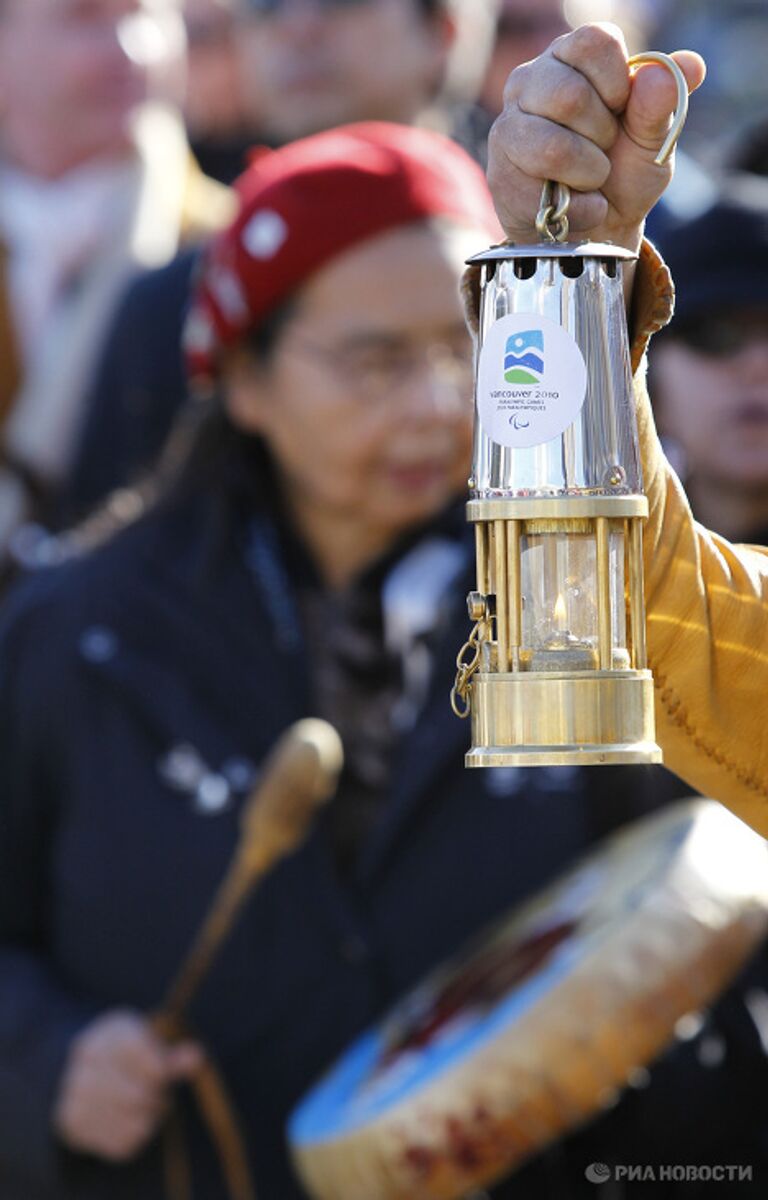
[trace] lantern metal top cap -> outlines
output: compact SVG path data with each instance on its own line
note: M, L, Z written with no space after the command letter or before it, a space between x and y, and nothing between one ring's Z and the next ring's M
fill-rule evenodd
M505 243L491 247L466 259L467 264L522 258L577 258L586 257L604 259L609 258L627 260L637 259L638 254L628 249L608 242L594 243L585 240L581 242L542 242L530 244Z

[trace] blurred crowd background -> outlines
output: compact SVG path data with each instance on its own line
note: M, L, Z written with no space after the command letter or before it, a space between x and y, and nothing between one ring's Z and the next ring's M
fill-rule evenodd
M229 188L255 146L277 146L323 128L367 118L429 125L450 133L483 164L488 129L501 106L504 82L512 67L538 54L555 36L586 20L611 20L623 27L630 50L690 47L704 53L710 67L706 84L696 97L681 144L676 179L648 227L662 247L676 225L698 215L713 202L726 174L735 171L761 176L768 170L768 15L761 0L352 0L4 0L0 9L0 230L3 278L0 293L0 543L5 561L53 552L40 532L78 519L110 490L129 482L156 454L187 388L177 344L194 249L228 220L236 202ZM135 320L146 294L130 292L134 278L169 262L190 245L143 326Z

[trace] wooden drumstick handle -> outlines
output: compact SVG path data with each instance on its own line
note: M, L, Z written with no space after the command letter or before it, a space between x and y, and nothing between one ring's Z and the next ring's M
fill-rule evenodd
M332 726L319 719L309 718L298 722L288 729L270 753L241 815L240 839L231 863L188 955L170 988L161 1010L155 1018L155 1029L169 1037L179 1036L185 1010L237 916L239 909L261 879L304 839L315 811L334 793L343 762L343 753L340 737Z

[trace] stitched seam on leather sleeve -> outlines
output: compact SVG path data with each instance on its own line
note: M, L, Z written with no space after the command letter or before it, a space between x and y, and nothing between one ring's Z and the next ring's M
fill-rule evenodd
M691 723L681 701L664 677L651 668L654 679L654 686L658 693L662 705L671 723L682 729L697 749L701 750L706 757L735 776L739 783L762 796L768 795L768 785L749 769L740 765L721 751L715 748L702 736Z

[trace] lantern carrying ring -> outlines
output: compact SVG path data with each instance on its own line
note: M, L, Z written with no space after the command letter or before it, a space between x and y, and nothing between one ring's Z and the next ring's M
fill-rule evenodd
M686 78L677 62L669 55L654 50L634 55L628 59L628 66L632 68L647 63L655 63L664 66L673 74L677 87L677 106L665 140L654 160L656 165L664 165L672 153L686 120L688 109L688 90ZM564 241L568 235L569 225L567 213L570 201L570 190L566 184L547 180L542 189L540 205L536 220L536 229L542 239L552 242Z

